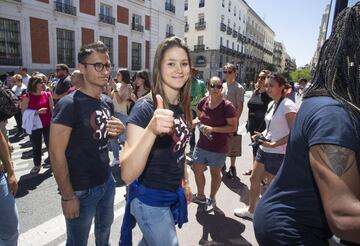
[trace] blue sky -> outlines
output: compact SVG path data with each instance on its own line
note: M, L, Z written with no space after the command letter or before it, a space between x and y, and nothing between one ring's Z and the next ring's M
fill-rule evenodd
M248 0L246 1L276 34L275 40L283 42L290 57L295 58L298 67L309 63L314 54L316 48L322 16L324 12L326 5L330 3L330 0Z

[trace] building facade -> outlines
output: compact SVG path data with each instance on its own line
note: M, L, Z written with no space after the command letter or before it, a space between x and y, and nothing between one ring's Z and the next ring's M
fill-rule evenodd
M156 48L160 41L169 36L173 35L184 36L184 1L164 0L151 1L147 0L66 0L2 0L0 11L0 72L11 71L17 71L19 66L25 66L31 71L36 70L46 72L52 71L57 63L65 63L71 68L75 68L77 64L77 52L83 44L101 40L108 46L111 60L115 68L122 67L134 71L145 69L151 71Z
M285 68L286 50L284 45L283 44L283 43L275 41L274 43L273 62L277 72L282 73L284 72Z
M185 0L185 39L191 51L193 65L199 69L202 76L205 80L215 75L222 77L222 68L225 63L229 62L237 65L238 75L237 81L246 84L253 80L255 73L262 69L265 65L273 63L273 50L275 33L266 24L251 8L244 0L221 0L217 1L201 0L197 1L189 0Z
M230 62L237 65L238 73L238 81L241 81L244 76L244 69L243 65L245 56L244 51L244 46L246 30L246 18L248 6L242 1L231 1L227 0L211 1L199 0L201 1L185 0L185 39L191 51L193 66L199 69L200 75L203 79L208 79L212 76L218 76L222 77L222 68L225 63Z

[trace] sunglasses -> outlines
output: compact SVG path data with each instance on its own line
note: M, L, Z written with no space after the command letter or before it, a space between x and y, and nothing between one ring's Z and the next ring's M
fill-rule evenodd
M224 71L224 74L232 74L234 72L232 71Z
M266 79L266 76L260 76L258 77L261 81L262 80Z
M214 89L217 88L215 89L219 89L223 88L222 84L210 83L209 86L210 88Z

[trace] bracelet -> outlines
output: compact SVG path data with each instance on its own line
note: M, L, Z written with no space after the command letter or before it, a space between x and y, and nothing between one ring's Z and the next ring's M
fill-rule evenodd
M184 186L184 187L189 184L189 180L185 179L183 180Z
M72 201L73 200L77 198L76 195L73 195L72 197L68 199L63 199L65 198L61 197L61 201L64 202Z

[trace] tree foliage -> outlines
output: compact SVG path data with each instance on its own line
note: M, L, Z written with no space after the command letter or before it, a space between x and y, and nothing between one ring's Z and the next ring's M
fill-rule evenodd
M311 78L311 74L310 69L309 69L305 68L307 69L302 69L294 71L290 73L290 78L291 80L296 82L297 81L302 78L307 78L305 79L310 80Z

